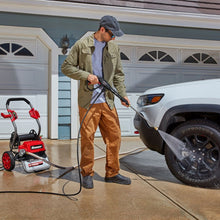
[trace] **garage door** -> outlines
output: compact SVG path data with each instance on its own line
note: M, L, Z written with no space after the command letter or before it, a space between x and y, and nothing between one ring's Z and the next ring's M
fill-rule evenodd
M185 82L204 79L219 78L220 76L219 51L211 50L199 50L171 48L148 47L120 46L122 63L125 75L126 84L128 96L133 106L136 106L137 97L146 90L154 87L177 83ZM135 113L129 109L121 106L120 102L117 99L116 105L118 112L122 131L122 135L134 135L133 120Z
M6 108L5 104L8 98L15 97L24 97L30 100L35 109L37 109L41 115L40 120L42 126L42 130L41 134L46 138L48 133L48 122L47 124L48 112L47 102L48 96L48 49L42 44L40 40L36 38L32 39L23 39L6 37L2 38L0 36L0 112L6 112ZM20 102L13 102L10 104L10 108L16 111L18 115L16 122L18 129L18 133L21 134L28 133L30 129L38 130L37 123L29 116L28 112L30 108L26 103L18 101ZM0 139L8 139L13 129L12 125L9 119L0 118Z

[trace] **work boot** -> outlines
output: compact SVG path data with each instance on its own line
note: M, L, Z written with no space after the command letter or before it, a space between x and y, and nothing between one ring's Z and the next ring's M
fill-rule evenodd
M107 182L111 182L120 184L129 185L131 184L131 179L127 177L123 176L119 174L117 175L116 175L112 177L105 177L105 181Z
M93 184L93 177L89 175L87 176L83 176L83 181L82 186L87 189L92 189L94 187Z

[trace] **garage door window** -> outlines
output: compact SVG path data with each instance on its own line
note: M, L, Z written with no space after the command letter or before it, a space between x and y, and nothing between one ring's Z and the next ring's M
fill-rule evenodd
M184 62L185 63L190 63L205 64L217 64L216 60L214 58L207 54L203 53L196 53L192 55L187 58Z
M5 44L0 44L0 55L6 55L11 54L15 56L33 56L33 55L28 49L21 45L13 43L3 43Z
M156 62L154 61L159 62L175 62L175 60L168 54L162 51L158 51L160 50L156 51L151 51L147 53L140 57L139 61L147 61Z
M121 60L129 60L129 59L122 51L120 54Z

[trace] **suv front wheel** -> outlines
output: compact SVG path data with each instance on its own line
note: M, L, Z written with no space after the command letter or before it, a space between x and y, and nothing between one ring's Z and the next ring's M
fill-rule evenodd
M205 120L199 119L186 122L182 124L175 128L171 134L186 143L186 147L189 151L189 153L184 159L180 161L176 157L167 145L165 147L165 154L166 162L170 170L175 177L181 181L187 184L195 186L206 187L220 187L220 128L215 123Z

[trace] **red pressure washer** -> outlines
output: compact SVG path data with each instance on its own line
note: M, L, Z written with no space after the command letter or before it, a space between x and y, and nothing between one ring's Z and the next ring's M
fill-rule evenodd
M46 170L50 168L49 160L45 152L46 150L43 142L40 137L41 127L39 119L40 115L38 111L34 109L31 103L25 98L9 98L6 103L6 107L8 114L1 113L2 118L10 118L14 128L14 132L12 132L9 145L11 151L5 151L2 156L2 163L5 170L10 171L14 169L15 165L15 161L20 161L25 171L29 173L33 172ZM38 133L33 129L27 134L23 134L19 135L17 131L17 127L15 121L18 117L16 111L9 109L9 104L13 101L23 101L27 103L30 107L29 116L35 119L38 125Z
M34 109L31 103L25 98L9 98L6 103L6 107L8 114L1 113L2 118L10 118L14 128L14 132L12 132L9 145L11 151L4 151L2 158L2 165L5 170L10 171L14 169L15 165L15 161L20 161L22 164L25 171L29 173L34 172L46 170L53 166L62 169L69 169L64 173L63 173L60 177L75 169L75 166L68 167L64 167L50 162L45 152L46 150L43 142L40 137L41 127L39 119L40 115L38 111ZM17 129L17 125L16 127L15 121L18 117L16 111L9 109L9 104L13 101L23 101L27 103L31 108L29 112L30 116L35 119L38 125L38 133L33 129L27 134L18 134ZM45 194L70 197L78 195L81 191L82 186L81 185L81 178L80 169L78 169L80 185L80 188L78 192L69 194L66 194L64 189L69 181L64 184L62 189L63 193L47 192L43 191L0 191L0 193L30 193ZM77 156L78 168L79 166L79 154L77 150ZM79 134L78 137L79 140Z

